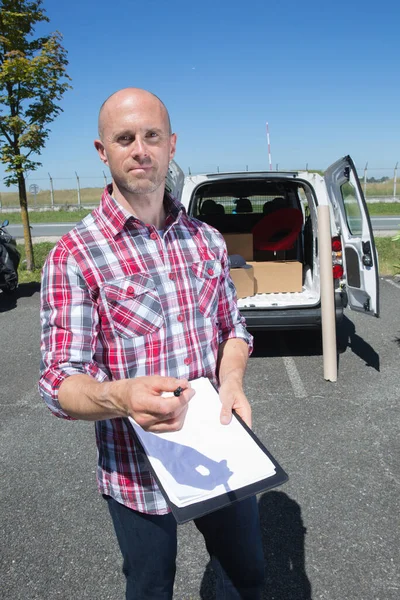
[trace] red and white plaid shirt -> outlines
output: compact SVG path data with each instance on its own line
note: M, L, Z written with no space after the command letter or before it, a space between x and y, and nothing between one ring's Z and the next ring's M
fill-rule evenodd
M101 382L156 374L190 379L207 377L216 384L216 363L219 344L230 338L243 338L252 347L252 339L237 308L235 288L230 277L225 243L220 233L206 224L188 217L183 206L169 197L165 198L167 217L164 233L160 236L154 226L145 224L130 214L111 197L112 189L109 185L103 194L100 206L63 237L49 255L44 267L41 290L42 356L39 390L51 411L58 417L69 418L58 403L58 389L64 379L72 374L85 373ZM123 417L95 422L98 456L97 474L99 491L138 511L153 514L166 514L169 509L132 436L128 420Z

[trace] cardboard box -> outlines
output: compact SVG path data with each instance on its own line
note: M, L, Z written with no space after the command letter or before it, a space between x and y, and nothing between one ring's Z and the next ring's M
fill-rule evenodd
M242 256L246 261L253 261L253 237L252 233L227 233L222 235L226 242L228 253L228 255L238 254Z
M254 293L301 292L302 290L302 263L295 261L272 261L270 262L252 262L250 263L254 270Z
M238 298L243 298L254 295L254 268L250 265L245 265L247 267L230 269L230 275L235 286Z

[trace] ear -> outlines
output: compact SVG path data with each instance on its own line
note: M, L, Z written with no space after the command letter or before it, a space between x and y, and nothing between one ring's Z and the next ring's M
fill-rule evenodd
M177 135L175 134L171 134L170 139L170 156L169 160L171 161L173 158L175 154L176 148Z
M94 141L94 145L98 153L101 160L104 164L108 165L108 160L106 152L103 144L101 140L97 139Z

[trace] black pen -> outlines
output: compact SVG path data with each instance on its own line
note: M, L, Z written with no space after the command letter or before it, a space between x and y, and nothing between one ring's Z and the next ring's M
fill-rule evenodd
M182 387L179 386L173 393L175 397L179 397L183 391L184 391Z

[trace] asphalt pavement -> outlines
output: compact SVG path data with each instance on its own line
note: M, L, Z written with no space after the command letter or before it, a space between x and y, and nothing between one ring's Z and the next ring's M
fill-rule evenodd
M253 406L254 431L289 473L289 483L259 496L267 575L264 600L396 600L400 597L399 538L400 491L399 436L400 283L381 281L382 316L379 320L348 311L339 335L339 379L335 384L324 381L320 337L308 332L266 333L255 336L255 351L249 363L244 387ZM105 504L97 492L95 478L96 455L93 423L63 421L52 416L36 392L39 360L39 286L21 285L17 302L10 302L0 294L1 368L0 468L1 472L0 507L1 546L0 585L2 600L45 600L60 599L123 600L124 583L119 552ZM202 540L192 522L179 527L179 556L174 598L178 600L213 600L213 580Z

